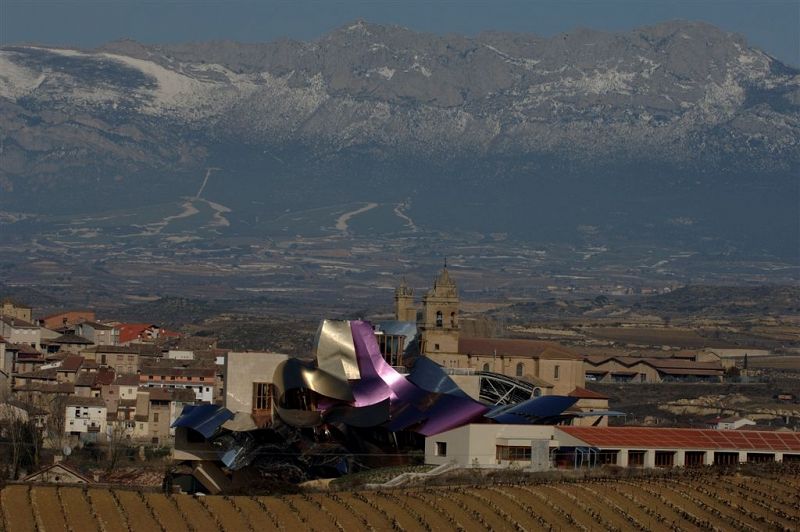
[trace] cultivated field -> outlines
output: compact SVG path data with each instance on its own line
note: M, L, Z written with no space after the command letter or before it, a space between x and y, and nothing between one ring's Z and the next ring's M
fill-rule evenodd
M332 492L277 496L194 497L186 495L169 496L131 491L12 485L0 491L3 530L17 532L32 530L117 531L142 532L183 530L187 531L338 530L495 530L499 531L530 530L800 530L800 478L796 471L752 476L701 473L658 478L641 478L482 486L426 487L364 492Z

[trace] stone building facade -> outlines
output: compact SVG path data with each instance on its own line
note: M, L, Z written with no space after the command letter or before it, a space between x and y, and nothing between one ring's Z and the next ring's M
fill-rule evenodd
M420 334L420 353L446 368L451 368L493 372L528 381L541 388L544 394L567 394L585 383L583 358L571 350L556 343L536 340L492 338L462 338L460 323L460 300L457 286L445 264L435 281L432 288L424 294L420 310L414 306L413 290L402 283L395 291L395 320L407 322L415 321Z

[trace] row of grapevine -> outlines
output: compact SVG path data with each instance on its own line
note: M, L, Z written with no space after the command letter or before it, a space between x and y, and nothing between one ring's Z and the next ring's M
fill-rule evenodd
M601 480L484 486L416 487L381 491L308 493L275 497L215 496L199 497L94 488L11 485L0 490L0 531L19 532L33 531L172 532L301 530L342 532L353 530L397 531L484 530L511 532L539 530L737 530L800 530L800 502L792 477L740 477L692 474L678 477Z

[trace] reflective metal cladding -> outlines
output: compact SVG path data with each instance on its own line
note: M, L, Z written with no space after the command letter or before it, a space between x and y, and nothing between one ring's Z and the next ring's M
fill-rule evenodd
M308 427L331 423L339 423L356 427L384 427L390 431L409 430L425 435L431 435L475 421L492 422L489 418L501 419L505 422L530 423L538 416L549 417L559 414L575 402L568 399L529 400L514 409L490 412L490 407L470 398L434 362L421 358L408 378L391 367L382 356L371 324L364 321L344 321L324 320L318 330L316 341L316 366L291 358L277 367L274 379L276 391L276 413L286 424L297 427Z

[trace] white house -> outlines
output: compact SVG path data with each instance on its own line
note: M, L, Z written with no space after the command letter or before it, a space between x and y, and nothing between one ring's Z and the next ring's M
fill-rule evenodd
M745 426L749 426L756 425L755 421L749 419L736 416L732 416L730 417L718 419L714 427L718 430L737 430Z
M105 402L100 397L86 397L70 396L67 401L66 405L65 420L65 433L68 435L77 436L84 440L96 440L99 434L105 436L107 425L107 408Z
M75 334L89 340L97 345L119 345L119 330L113 326L98 323L90 321L85 321L75 325Z
M168 359L181 360L194 360L195 356L194 352L190 350L169 350L167 356Z
M40 350L42 337L40 327L24 320L8 316L0 316L0 336L11 343L28 345Z

